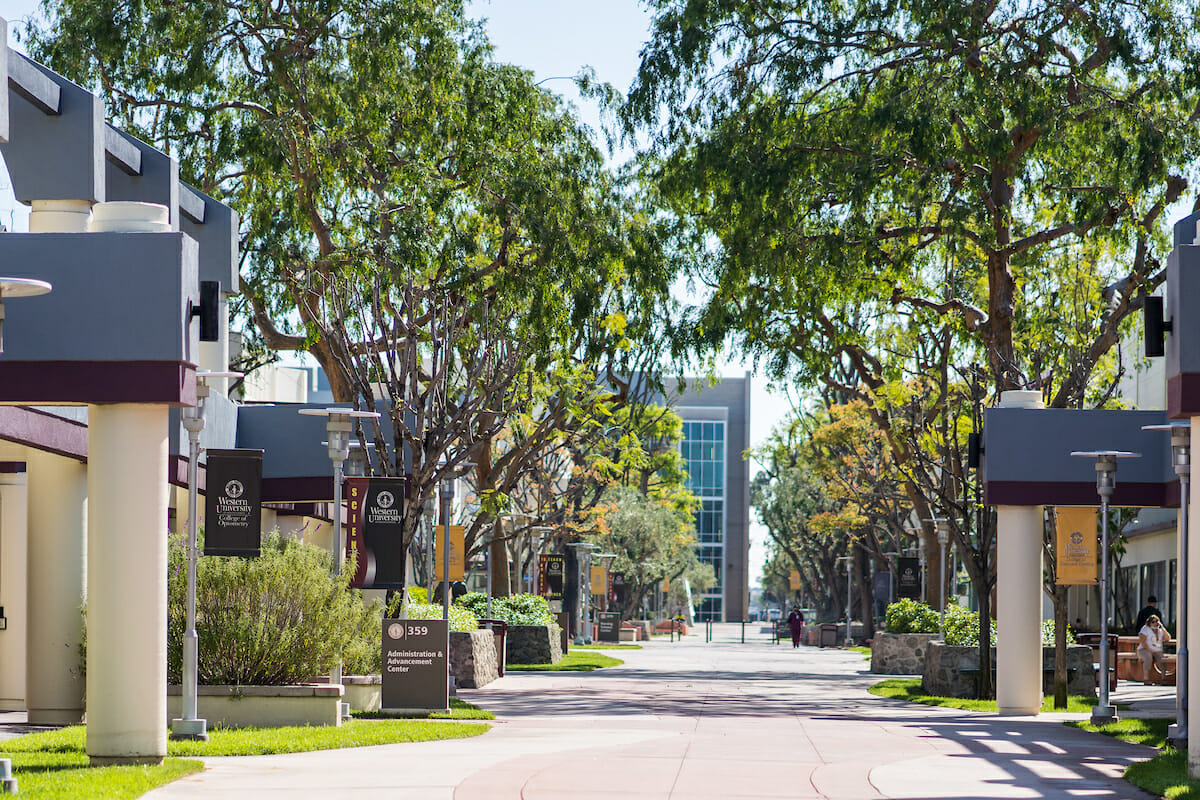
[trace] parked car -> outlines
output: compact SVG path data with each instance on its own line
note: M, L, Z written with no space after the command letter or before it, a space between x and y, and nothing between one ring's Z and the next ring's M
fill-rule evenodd
M772 622L776 622L780 620L782 615L780 609L776 608L770 608L767 612L767 620Z

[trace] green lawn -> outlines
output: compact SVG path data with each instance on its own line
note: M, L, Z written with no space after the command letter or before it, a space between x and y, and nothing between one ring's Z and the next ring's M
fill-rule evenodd
M506 665L506 671L590 671L600 668L618 666L624 663L623 661L596 651L577 648L572 648L557 664L538 664L528 665L510 664Z
M495 720L495 715L479 707L455 697L449 697L450 712L430 712L422 714L398 714L380 711L369 712L363 711L352 712L355 719L438 719L461 720Z
M983 712L997 712L996 700L983 700L930 696L921 693L921 678L898 678L882 680L868 689L873 695L929 705ZM1059 710L1084 713L1089 712L1096 701L1094 697L1082 696L1068 696L1068 708ZM1052 696L1043 699L1042 711L1054 711Z
M591 644L579 645L574 644L570 645L570 649L591 649L608 650L615 649L638 650L642 649L642 645L625 643L595 643Z
M168 741L168 759L160 766L89 767L85 744L86 731L83 725L38 733L0 742L0 757L11 758L19 797L58 800L76 800L80 798L104 798L108 800L135 798L156 787L203 768L200 761L182 759L177 756L220 756L261 755L466 737L485 733L491 726L479 723L427 720L352 720L339 727L325 726L234 730L212 729L208 742Z

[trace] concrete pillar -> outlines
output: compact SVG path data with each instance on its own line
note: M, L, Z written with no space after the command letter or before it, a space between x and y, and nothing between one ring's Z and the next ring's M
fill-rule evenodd
M1042 696L1041 604L1043 569L1043 508L1039 506L998 506L997 511L997 633L996 694L999 714L1034 715L1040 712ZM1041 395L1035 391L1009 391L1002 394L999 407L1042 408ZM1031 443L1029 458L1037 458L1036 443Z
M81 650L84 620L81 610L85 603L87 580L86 528L88 503L86 466L72 459L31 449L27 457L27 598L25 650L26 680L26 706L30 724L78 724L84 717L84 687Z
M83 621L80 613L86 597L86 530L87 508L86 467L72 460L32 450L27 460L28 508L27 620L26 637L26 705L30 724L66 724L82 722L84 712L83 683L80 666ZM29 233L86 233L91 216L91 201L83 200L32 200L29 222Z
M25 711L26 685L25 681L27 584L27 522L25 472L0 473L0 605L4 609L5 628L0 631L0 711Z
M89 407L89 517L88 562L89 578L87 670L88 704L87 751L93 764L160 762L166 752L167 732L166 681L166 591L168 504L168 409L164 406L118 404Z

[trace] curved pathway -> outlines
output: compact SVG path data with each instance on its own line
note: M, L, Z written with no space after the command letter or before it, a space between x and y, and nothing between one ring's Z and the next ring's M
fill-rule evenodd
M716 625L713 643L696 634L674 643L657 639L640 650L620 651L625 665L590 673L513 673L481 690L462 691L459 696L498 714L491 733L470 739L263 757L206 759L209 769L146 795L151 800L222 797L451 798L458 800L606 800L784 798L834 800L905 800L1084 797L1117 800L1151 798L1120 779L1126 765L1153 755L1155 751L1060 725L1069 715L1010 717L920 706L874 698L865 689L880 678L867 672L868 664L858 653L772 643L756 626L746 625L746 644L741 643L741 625Z

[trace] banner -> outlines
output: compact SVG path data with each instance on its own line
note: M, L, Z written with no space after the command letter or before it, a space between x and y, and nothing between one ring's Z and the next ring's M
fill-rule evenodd
M611 604L617 608L623 608L626 601L626 582L623 572L611 572L609 578L609 599Z
M1057 584L1062 585L1095 585L1097 580L1098 538L1097 515L1095 508L1058 508L1057 513L1056 542L1057 566Z
M590 569L590 592L592 596L607 597L607 569L603 566L592 566Z
M355 477L346 480L346 555L356 566L351 585L357 588L380 589L404 589L405 552L402 535L402 507L407 484L404 478L377 478Z
M897 594L898 598L920 599L921 587L920 560L916 557L899 557L898 562L899 571L897 585Z
M449 581L454 582L465 581L465 527L458 525L449 526L450 548ZM438 525L435 532L435 580L440 581L444 580L443 573L444 569L443 546L446 534L445 525Z
M802 579L799 570L791 570L789 577L789 588L792 590L799 590L803 588Z
M233 450L211 449L207 451L204 539L204 556L229 556L256 557L260 555L261 531L261 490L263 449L239 449Z
M563 554L541 554L539 558L538 583L537 594L546 598L551 602L557 601L561 602L563 598L565 558Z

